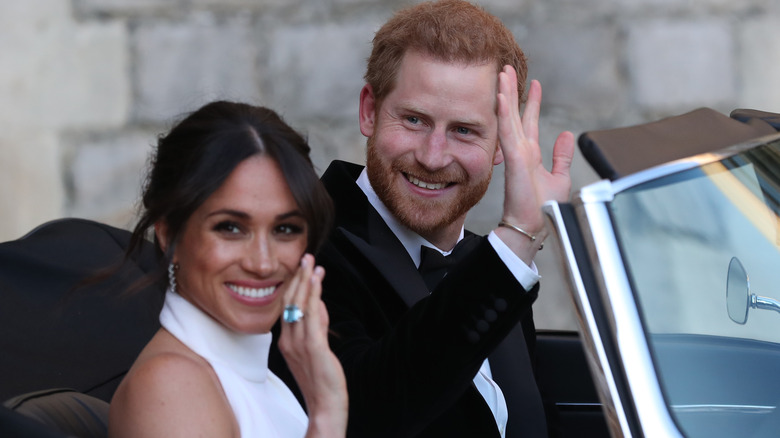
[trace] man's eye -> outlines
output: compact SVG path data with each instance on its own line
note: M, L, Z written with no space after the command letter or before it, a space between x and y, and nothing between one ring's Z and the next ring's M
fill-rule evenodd
M413 116L408 116L406 120L412 124L418 124L420 121L421 120L417 117Z
M463 127L457 127L456 130L457 133L463 135L467 135L471 133L471 131L469 128Z

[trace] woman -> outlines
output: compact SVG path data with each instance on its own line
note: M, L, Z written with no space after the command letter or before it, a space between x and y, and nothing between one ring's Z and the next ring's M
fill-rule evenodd
M191 114L160 139L142 197L144 212L134 231L128 254L135 250L151 228L161 253L161 278L167 270L168 287L160 321L162 326L139 356L114 395L110 406L109 433L111 437L161 436L260 437L344 436L346 425L347 390L341 366L327 345L328 315L320 298L323 269L315 266L312 254L325 239L332 220L332 206L311 165L305 140L268 109L237 103L214 101ZM266 366L271 342L270 330L284 311L279 347L304 397L309 419L292 393Z

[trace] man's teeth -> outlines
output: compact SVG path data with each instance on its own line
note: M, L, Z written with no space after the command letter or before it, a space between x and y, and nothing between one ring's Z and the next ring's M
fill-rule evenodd
M427 189L433 190L437 190L442 189L446 187L446 183L427 183L416 178L408 174L408 180L416 186Z
M250 288L229 284L228 283L228 287L240 295L247 297L254 298L259 298L268 296L272 294L276 288L275 286L264 288Z

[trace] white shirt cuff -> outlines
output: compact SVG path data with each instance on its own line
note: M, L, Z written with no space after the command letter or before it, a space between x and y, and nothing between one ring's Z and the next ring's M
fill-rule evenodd
M540 279L537 268L533 260L530 267L523 262L492 230L488 236L489 242L497 253L499 257L522 286L525 290L529 290L537 284Z

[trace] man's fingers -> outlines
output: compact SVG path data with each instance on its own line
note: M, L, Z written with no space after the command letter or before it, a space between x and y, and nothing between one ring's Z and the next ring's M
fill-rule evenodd
M525 137L531 139L534 143L538 143L539 128L538 128L542 94L541 84L536 80L532 80L529 89L528 98L525 105L522 117L522 124L523 132Z
M499 143L505 159L509 156L514 157L518 152L516 147L524 136L522 124L519 111L519 98L517 92L517 78L514 69L510 66L505 66L498 76L499 86L499 91L497 96L498 114Z
M553 150L553 162L551 172L554 175L564 175L568 177L573 159L575 144L574 135L568 131L563 131L557 138Z

